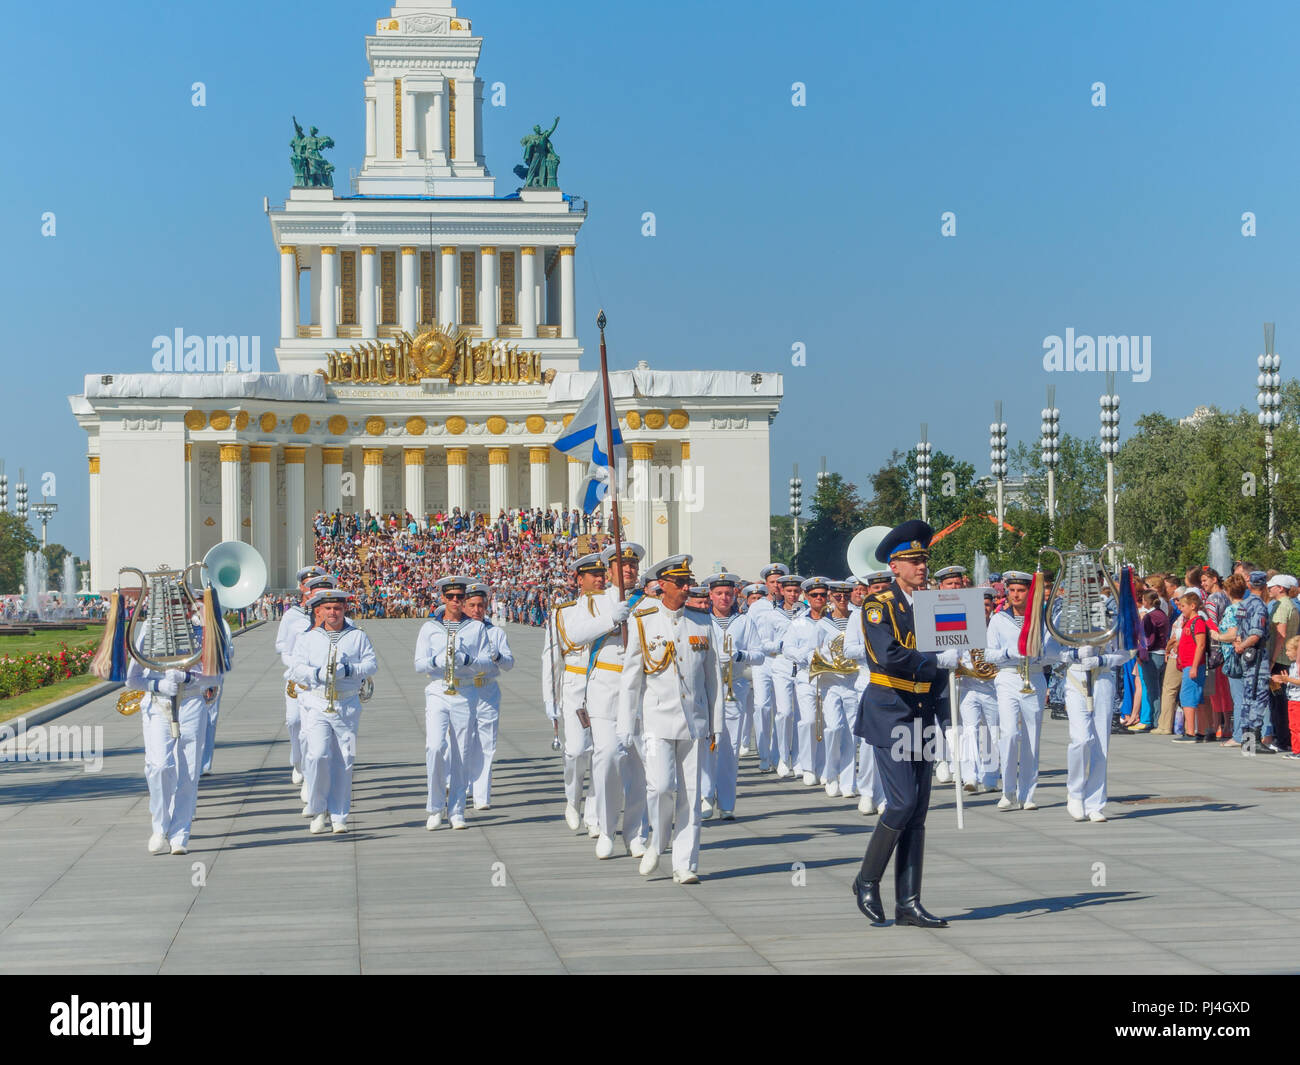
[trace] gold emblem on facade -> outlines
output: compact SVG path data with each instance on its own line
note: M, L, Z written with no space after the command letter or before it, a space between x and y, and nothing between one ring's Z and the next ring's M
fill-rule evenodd
M489 433L493 435L501 435L506 431L507 425L506 418L499 416L490 416L486 422L486 427Z
M387 430L387 423L385 418L374 416L367 419L365 426L366 431L369 435L376 436L382 435Z
M308 415L300 413L296 415L292 418L291 425L292 431L297 435L302 435L307 433L310 427L310 419Z
M240 411L236 416L234 422L236 430L241 431L245 430L248 426L250 422L250 415L245 411Z
M207 418L203 411L196 410L189 410L184 417L184 424L187 429L191 431L196 431L201 430L207 425Z
M346 418L341 415L334 415L329 418L327 425L330 435L335 436L340 436L346 434L348 427L348 423Z
M652 410L647 412L644 419L646 427L653 430L662 429L666 421L666 416L662 410Z
M214 430L221 431L229 430L231 423L231 418L228 412L224 411L215 411L210 415L209 423Z
M423 435L427 430L428 427L425 419L419 416L415 416L408 419L405 424L405 430L407 434L415 436Z
M378 340L356 345L348 350L327 353L327 369L315 371L332 384L361 384L414 385L424 380L443 379L454 385L495 384L549 384L556 374L553 369L542 370L540 351L524 351L500 341L476 341L460 328L448 326L429 330L416 336L403 332L391 342Z
M466 431L467 423L463 417L459 416L451 416L446 421L446 429L449 434L454 435L461 435Z
M685 428L689 423L689 415L684 410L678 409L669 413L668 418L668 423L672 429L679 430Z
M268 412L261 415L259 422L260 430L264 433L270 433L274 431L278 423L278 419L275 414Z
M525 423L528 432L534 434L538 434L544 431L546 424L545 417L535 414L527 417Z
M633 429L639 429L642 423L640 414L636 410L628 412L625 416L625 421L628 428Z

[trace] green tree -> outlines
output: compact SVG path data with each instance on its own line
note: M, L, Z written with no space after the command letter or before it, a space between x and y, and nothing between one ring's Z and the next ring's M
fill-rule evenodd
M788 567L792 565L794 555L793 540L793 518L789 515L771 515L769 528L770 532L769 539L770 544L769 555L771 561L782 563ZM757 575L744 575L748 577Z
M63 571L64 558L71 554L65 546L55 543L44 547L43 552L46 560L48 577L47 584L50 589L62 591ZM73 593L78 589L74 588Z
M847 555L848 544L854 535L865 527L863 507L856 487L837 473L831 473L818 488L813 499L813 518L801 532L800 549L795 558L794 571L807 576L819 575L838 579L848 576Z
M0 594L16 594L24 580L25 553L40 549L40 541L26 523L15 515L7 512L0 512Z

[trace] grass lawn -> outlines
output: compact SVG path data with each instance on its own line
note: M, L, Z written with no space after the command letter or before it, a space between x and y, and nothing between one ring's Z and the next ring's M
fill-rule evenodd
M102 624L89 626L84 630L38 631L32 636L8 635L0 636L0 657L18 657L35 652L58 651L63 643L72 648L89 644L97 648L102 638L104 629Z
M101 683L92 673L67 679L14 696L0 700L0 722L19 716Z

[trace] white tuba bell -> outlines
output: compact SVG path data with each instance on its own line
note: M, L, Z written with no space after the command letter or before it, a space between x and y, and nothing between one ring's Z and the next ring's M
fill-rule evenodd
M883 565L876 559L876 551L880 544L891 531L890 527L874 526L861 531L854 536L847 549L847 564L851 573L861 580L867 573L880 570Z
M209 550L202 559L206 578L216 590L223 609L238 610L250 605L259 598L265 589L267 581L267 567L259 552L251 546L240 541L223 541Z

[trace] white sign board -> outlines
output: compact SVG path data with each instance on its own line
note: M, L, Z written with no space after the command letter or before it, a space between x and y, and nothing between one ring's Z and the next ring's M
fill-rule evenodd
M915 615L916 649L920 651L940 651L953 648L964 649L985 649L987 638L983 591L978 588L944 590L923 590L915 593L913 603Z

